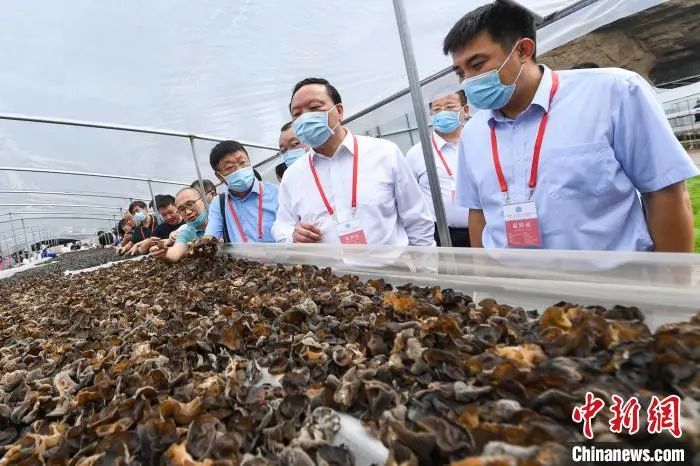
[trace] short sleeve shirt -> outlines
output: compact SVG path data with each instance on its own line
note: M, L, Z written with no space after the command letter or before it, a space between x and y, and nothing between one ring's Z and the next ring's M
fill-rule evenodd
M184 220L178 224L174 225L169 224L165 221L156 227L151 236L163 239L167 239L172 232L175 231L183 225L185 225Z
M530 106L514 119L508 119L499 111L480 111L464 126L458 149L457 202L464 207L483 210L486 225L481 238L485 248L507 248L503 208L505 201L494 167L489 127L495 127L502 170L508 186L508 196L511 203L526 201L529 197L528 182L532 165L534 143L542 116L548 109L549 117L541 148L536 187L534 194L543 247L549 249L640 251L652 250L653 246L639 193L650 193L698 175L699 171L675 136L652 87L639 74L614 68L558 71L559 88L550 106L549 97L552 84L552 71L544 66L542 79Z
M147 227L143 225L135 225L132 229L131 236L131 240L133 243L137 243L149 238L153 235L154 229L153 227L156 225L155 217L151 216L151 227Z
M179 231L176 241L176 244L186 244L196 240L204 237L205 231L195 228L190 225L186 225L184 228Z

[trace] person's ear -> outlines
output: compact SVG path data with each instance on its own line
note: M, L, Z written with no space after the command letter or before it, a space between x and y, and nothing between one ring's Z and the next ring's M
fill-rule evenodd
M343 122L344 114L344 108L342 103L340 103L336 105L336 111L338 112L339 122L341 123Z
M535 53L536 46L535 42L531 39L527 38L524 38L519 41L517 48L519 57L521 63L525 63L528 58L532 58Z

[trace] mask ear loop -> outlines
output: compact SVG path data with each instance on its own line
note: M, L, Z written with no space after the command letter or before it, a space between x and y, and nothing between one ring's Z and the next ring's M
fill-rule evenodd
M515 85L519 79L519 78L521 75L524 68L524 63L521 67L519 72L515 79L511 85Z
M341 124L340 118L338 122L333 128L331 128L329 127L334 134L335 132L335 131ZM332 110L338 106L340 104L336 104L332 107L326 112L327 116L327 121L331 110Z
M226 185L228 189L228 184L226 180L226 177L221 174L220 172L216 171L215 170L215 174L222 178L224 180L220 183Z
M518 41L513 47L509 54L502 64L497 70L499 73L501 70L509 60L517 47L519 45L520 41Z

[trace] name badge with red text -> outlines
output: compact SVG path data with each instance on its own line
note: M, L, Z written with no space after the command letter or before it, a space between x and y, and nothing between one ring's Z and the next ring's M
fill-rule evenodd
M339 237L341 244L359 244L366 245L367 242L363 227L358 217L353 217L345 221L340 221L336 224Z
M534 200L526 202L509 204L504 205L503 210L505 222L508 247L513 248L538 248L542 247L541 239L536 208Z

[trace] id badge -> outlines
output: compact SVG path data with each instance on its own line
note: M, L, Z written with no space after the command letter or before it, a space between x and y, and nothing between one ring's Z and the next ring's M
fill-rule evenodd
M503 208L508 246L511 248L538 248L542 247L536 208L534 201L521 202L523 203L506 204Z
M367 243L366 237L359 218L357 217L353 217L345 221L341 221L337 222L337 230L341 244L359 244L366 245Z

